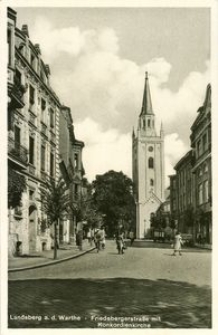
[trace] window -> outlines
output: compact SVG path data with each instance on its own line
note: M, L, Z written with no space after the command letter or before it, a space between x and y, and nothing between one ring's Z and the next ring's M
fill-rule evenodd
M78 200L78 184L75 184L74 186L75 200Z
M202 174L202 168L200 167L198 171L199 178L201 175L202 177L203 172Z
M152 157L149 157L148 163L148 167L151 168L155 167L154 166L154 161Z
M16 68L15 77L15 84L20 85L21 85L21 74Z
M205 163L203 169L204 169L204 173L208 172L208 165L209 164Z
M154 186L154 180L152 179L150 179L150 186Z
M209 198L208 184L208 180L207 179L204 183L204 201L207 202L208 202Z
M30 85L29 86L29 101L30 105L33 105L35 102L35 92L34 88Z
M203 151L204 153L207 149L207 134L204 134L202 139L203 145Z
M74 158L74 165L75 169L78 169L78 153L75 153Z
M153 152L153 147L151 146L149 146L148 150L150 151L148 152Z
M34 139L31 137L29 137L29 162L30 164L34 164Z
M18 145L20 145L20 128L15 125L14 128L14 132L15 146Z
M8 51L8 64L11 65L12 61L12 56L11 52L12 53L11 41L11 37L12 33L11 35L11 30L8 30L7 35Z
M46 149L44 145L42 145L41 148L41 170L44 171L45 171L45 161Z
M143 118L143 129L145 129L145 120Z
M151 123L150 118L148 121L148 126L150 129Z
M52 108L50 108L50 127L54 128L55 124L55 116L54 112Z
M46 108L46 101L43 99L41 99L41 109L43 112Z
M200 184L198 188L198 195L199 205L203 203L203 184Z
M29 190L29 200L34 200L34 191L33 190Z
M202 152L202 142L200 139L197 143L197 155L198 157L201 156Z
M52 153L50 153L50 174L53 178L54 174L54 154Z
M35 58L33 54L31 52L31 57L30 62L33 69L35 69Z

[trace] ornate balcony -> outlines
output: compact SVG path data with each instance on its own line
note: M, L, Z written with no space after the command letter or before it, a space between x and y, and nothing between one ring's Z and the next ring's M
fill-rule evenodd
M50 141L55 144L56 144L56 137L54 133L50 132Z
M35 127L36 125L36 115L29 110L29 121L31 124L31 125Z
M10 103L9 108L12 109L19 108L23 108L25 104L24 104L23 100L23 96L27 89L24 85L21 84L19 80L18 80L16 76L14 78L14 83L11 89L10 88L9 96L11 100Z
M31 165L29 165L29 172L31 175L35 175L36 174L36 170L35 166Z
M42 120L41 123L41 133L46 136L47 136L47 127L43 122Z
M14 156L12 157L19 161L23 163L27 164L28 160L28 152L26 148L21 145L13 139L12 138L8 138L8 151L9 155Z
M47 173L41 170L41 179L46 182L47 180Z

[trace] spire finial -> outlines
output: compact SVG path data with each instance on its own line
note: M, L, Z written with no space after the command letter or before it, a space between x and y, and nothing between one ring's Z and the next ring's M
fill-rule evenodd
M144 114L145 115L149 115L154 114L153 112L151 99L149 83L148 76L148 71L146 71L145 74L145 82L143 98L142 106L142 110L140 115Z

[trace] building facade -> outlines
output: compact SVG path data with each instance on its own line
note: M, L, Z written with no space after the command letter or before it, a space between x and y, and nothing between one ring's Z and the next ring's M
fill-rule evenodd
M170 210L171 220L171 224L173 224L173 226L177 226L178 222L178 218L177 207L178 209L177 200L177 189L178 189L177 185L177 181L176 174L169 176L170 180Z
M46 188L47 179L57 181L61 174L60 153L60 132L73 136L73 127L70 117L70 113L68 109L68 116L69 120L60 126L60 121L65 109L50 85L50 70L48 65L43 62L39 44L33 44L29 37L28 27L24 24L20 30L16 25L16 12L8 7L8 32L7 36L8 42L8 159L9 181L8 195L9 203L9 255L24 254L51 248L54 235L47 224L47 218L43 210L43 206L40 201L42 188ZM76 197L79 181L83 172L81 153L84 144L74 138L72 143L66 163L70 178L74 179L72 194ZM17 193L22 195L18 201L13 195ZM61 143L62 155L66 151ZM65 223L62 231L62 238L65 233ZM23 189L16 188L23 183Z
M194 159L192 170L194 178L194 202L196 239L200 236L203 241L212 244L212 172L211 168L212 164L211 149L211 85L209 84L206 90L206 94L204 104L198 110L198 115L191 127L191 134L190 138Z
M84 146L84 142L78 141L75 137L73 121L70 108L63 105L60 110L60 117L59 121L60 127L59 147L60 155L60 170L63 177L68 187L70 196L72 202L72 206L76 209L78 202L80 200L83 193L83 179L85 172L83 166L82 157L82 153ZM72 213L66 220L60 222L60 241L70 243L75 240L75 231L77 220L76 213Z
M191 150L181 158L174 168L177 171L175 175L170 176L171 211L171 215L177 224L180 231L184 233L188 233L192 234L194 241L202 241L211 244L212 242L212 182L211 159L211 85L207 86L205 101L203 105L197 110L198 114L191 128L191 133L190 137L191 143Z
M138 122L137 135L133 130L132 139L132 161L133 181L134 187L133 191L136 204L136 238L143 238L150 235L151 218L151 214L155 212L164 199L164 133L162 124L159 134L157 134L155 122L155 115L153 111L150 90L148 76L146 72L142 107Z
M176 183L177 187L176 190L177 201L176 199L177 207L177 216L178 228L181 232L194 234L194 217L193 194L194 180L192 175L193 153L191 149L190 151L181 158L174 168L176 171Z

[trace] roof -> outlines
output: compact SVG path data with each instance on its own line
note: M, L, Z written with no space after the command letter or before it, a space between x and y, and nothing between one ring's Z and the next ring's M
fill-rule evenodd
M148 72L146 72L145 80L144 91L143 97L142 108L140 116L143 115L152 115L154 114L153 111L151 99L150 89L148 76Z

